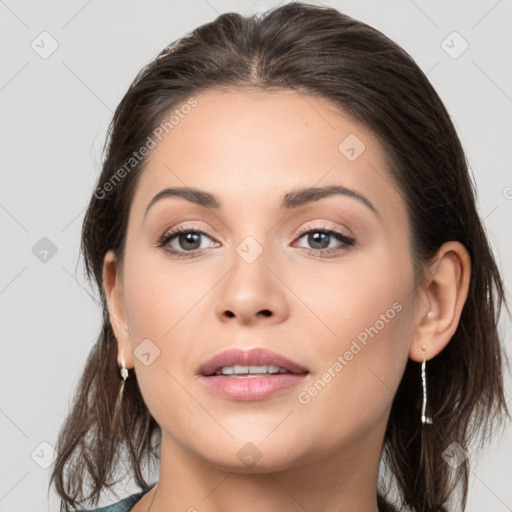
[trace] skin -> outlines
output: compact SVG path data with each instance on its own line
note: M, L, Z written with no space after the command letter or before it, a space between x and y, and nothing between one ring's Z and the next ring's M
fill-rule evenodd
M162 429L162 448L158 486L140 500L133 511L167 512L171 510L224 511L377 511L376 486L385 428L393 399L408 359L423 362L422 346L426 346L426 360L436 356L446 345L455 331L468 290L470 267L468 252L457 241L442 245L421 287L414 284L406 206L386 168L382 146L373 133L325 99L285 90L264 92L246 89L235 91L212 90L196 95L198 105L153 148L130 207L124 266L118 265L111 251L104 258L104 286L121 361L134 370L147 407ZM216 353L232 347L264 347L279 352L310 370L303 384L263 400L244 402L217 397L202 385L195 372L198 366ZM402 307L354 357L307 404L299 403L298 394L309 389L351 346L352 341L397 303ZM340 185L364 195L379 213L353 197L334 195L290 211L279 208L283 196L296 188ZM143 215L152 198L163 188L191 186L217 195L223 206L218 210L202 207L176 197L161 199ZM173 249L194 254L192 258L178 258L155 246L159 238L173 228L186 225L203 231L200 249L190 249L177 237L171 242ZM355 246L345 246L333 236L323 245L338 251L324 256L308 235L296 236L298 228L334 228L356 238ZM355 134L367 148L352 162L337 148L349 134ZM248 235L255 239L263 251L251 264L235 251ZM147 367L133 351L146 338L161 352ZM249 467L236 454L250 441L262 457Z

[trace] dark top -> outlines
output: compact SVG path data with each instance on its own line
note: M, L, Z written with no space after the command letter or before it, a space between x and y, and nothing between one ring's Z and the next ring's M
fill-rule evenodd
M140 492L131 495L111 505L104 507L98 508L91 510L85 510L80 512L130 512L136 503L150 490L157 484L155 483L149 487L145 488Z
M81 511L84 512L130 512L134 506L142 497L145 494L157 484L154 484L138 493L133 494L116 503L109 506L87 511ZM384 497L379 494L377 496L377 503L379 512L400 512L386 501Z

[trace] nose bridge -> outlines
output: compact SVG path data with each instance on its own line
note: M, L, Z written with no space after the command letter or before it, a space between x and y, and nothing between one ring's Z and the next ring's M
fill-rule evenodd
M234 248L231 271L227 275L222 287L217 306L217 312L222 318L235 317L244 323L252 322L261 317L281 318L285 313L286 307L280 282L267 267L270 261L270 254L269 241L263 230L259 230L257 235L246 235Z
M232 298L240 302L242 301L247 302L263 301L268 291L268 269L265 267L268 259L268 248L264 241L260 242L252 235L247 235L235 248L235 254L233 258L233 268L229 279L231 290Z
M263 272L265 268L265 262L268 262L270 253L271 240L273 232L269 230L265 222L263 212L258 212L256 208L247 207L240 210L234 221L233 242L233 248L235 252L233 263L236 267L246 268L250 273L252 268L259 269L257 270Z

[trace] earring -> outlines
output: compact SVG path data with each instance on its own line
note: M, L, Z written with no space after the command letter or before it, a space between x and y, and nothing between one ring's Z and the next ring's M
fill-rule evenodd
M426 373L425 369L426 363L426 347L423 344L422 347L424 357L421 368L421 374L423 393L422 409L421 416L421 420L422 424L432 424L433 422L430 416L425 415L427 401L426 378Z
M126 367L124 356L124 352L123 354L122 362L122 366L120 369L120 374L122 378L122 382L118 394L114 410L113 419L113 424L116 424L120 410L121 405L124 393L125 382L129 375L129 371Z
M122 367L120 370L121 378L122 376L123 381L122 385L124 386L124 383L127 378L128 378L129 374L129 370L126 368L126 364L124 358L122 361Z

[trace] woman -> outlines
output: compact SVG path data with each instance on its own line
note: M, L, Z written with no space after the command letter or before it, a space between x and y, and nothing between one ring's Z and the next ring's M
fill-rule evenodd
M61 430L51 480L62 500L62 511L98 502L101 492L119 481L118 466L126 463L142 491L102 510L114 512L305 510L452 510L454 489L462 490L462 509L467 495L470 442L487 439L492 427L508 414L503 391L503 354L496 326L504 296L502 281L478 214L463 149L445 107L421 70L406 52L375 29L327 7L292 2L256 17L224 14L168 47L139 73L115 112L102 171L83 223L82 246L87 272L97 283L103 303L103 329L89 356L72 410ZM144 474L158 461L158 483L149 484Z

